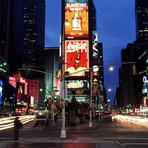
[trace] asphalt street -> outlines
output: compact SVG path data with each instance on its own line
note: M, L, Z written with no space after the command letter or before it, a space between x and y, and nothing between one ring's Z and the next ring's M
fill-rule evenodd
M101 120L100 122L96 121L93 122L93 126L91 129L88 125L88 121L87 121L83 124L75 126L67 126L67 137L66 139L62 139L60 138L61 126L60 122L56 122L56 127L52 127L52 123L48 126L40 125L36 127L33 122L29 122L31 123L25 125L23 129L20 130L20 137L18 141L14 141L14 130L13 128L1 131L0 132L0 147L3 148L37 148L41 147L58 148L121 148L119 147L124 148L122 147L129 148L147 148L148 146L148 128L145 126L138 125L134 123L130 123L129 121L122 121L118 119L113 119L115 120Z

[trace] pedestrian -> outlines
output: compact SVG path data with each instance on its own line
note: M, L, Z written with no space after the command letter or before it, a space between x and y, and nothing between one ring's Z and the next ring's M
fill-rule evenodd
M14 136L15 140L18 140L19 138L19 128L20 130L23 126L24 125L20 122L19 117L16 117L14 121Z

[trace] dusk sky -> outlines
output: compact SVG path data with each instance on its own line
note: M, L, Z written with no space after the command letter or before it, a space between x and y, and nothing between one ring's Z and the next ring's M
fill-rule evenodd
M136 40L135 25L135 0L94 0L94 2L96 9L97 29L99 33L99 42L103 42L103 47L104 65L120 63L121 61L121 49L127 48L126 47L128 43L132 43ZM61 0L46 0L46 15L45 36L45 47L58 47L59 45L59 41L61 29ZM117 86L118 88L118 69L120 65L114 67L114 71L109 71L107 66L104 69L104 76L106 91L109 87L113 90L111 92L107 92L107 99L111 99L111 104L113 104L113 100L115 96L116 88Z

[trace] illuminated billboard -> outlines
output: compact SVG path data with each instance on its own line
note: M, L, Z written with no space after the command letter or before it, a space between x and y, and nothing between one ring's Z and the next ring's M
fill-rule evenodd
M99 52L98 49L98 32L97 31L93 31L92 34L92 51L93 49L92 55L94 59L97 59L98 57Z
M146 107L147 105L147 97L143 97L143 107Z
M2 105L2 101L3 91L3 80L0 80L0 107Z
M69 23L65 23L65 38L83 37L88 37L88 29L89 31L88 22L88 4L86 3L66 3L65 8L65 20L69 21L67 22Z
M68 72L69 72L70 76L83 76L85 75L85 71L89 71L85 69L88 69L89 67L89 41L87 40L66 40L65 43L65 63L68 63L66 64L65 65L65 71Z
M88 81L84 80L71 80L73 81L70 80L66 82L67 84L67 88L70 89L88 89L89 88L88 83Z

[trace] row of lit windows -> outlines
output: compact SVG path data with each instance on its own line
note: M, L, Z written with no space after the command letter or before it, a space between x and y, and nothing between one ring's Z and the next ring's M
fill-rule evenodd
M30 38L24 38L24 41L27 41L35 43L37 41L35 40L30 40Z
M143 24L148 24L148 22L143 22Z
M24 20L24 23L28 23L27 22L31 24L35 24L36 20Z

